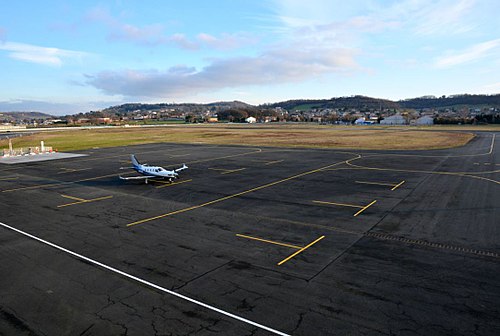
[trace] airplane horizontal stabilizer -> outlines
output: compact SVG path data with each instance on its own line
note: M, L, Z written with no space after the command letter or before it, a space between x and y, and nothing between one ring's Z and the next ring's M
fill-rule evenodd
M179 172L183 170L188 169L188 167L184 164L183 163L182 167L181 167L177 169L175 169L175 172Z

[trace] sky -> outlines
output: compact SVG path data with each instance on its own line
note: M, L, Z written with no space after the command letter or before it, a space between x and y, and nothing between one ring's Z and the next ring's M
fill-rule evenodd
M394 1L356 0L352 1L322 0L185 0L181 1L129 0L100 1L38 0L11 1L0 0L0 111L38 111L59 115L86 112L129 102L154 103L202 103L239 100L252 104L272 103L292 99L327 99L344 96L361 95L395 100L431 95L437 96L459 94L500 94L500 2L496 0L406 0Z

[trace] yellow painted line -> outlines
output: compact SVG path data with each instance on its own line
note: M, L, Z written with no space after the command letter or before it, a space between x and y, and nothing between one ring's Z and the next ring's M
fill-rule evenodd
M74 205L80 204L93 202L101 200L109 199L113 197L114 196L103 196L105 197L101 197L92 199L82 199L81 201L65 204L56 206L59 208Z
M406 182L404 180L402 181L398 184L394 186L391 190L392 191L393 191L403 184L404 183Z
M28 190L47 187L48 187L71 184L76 183L89 181L96 180L108 177L115 176L131 174L132 173L125 173L127 174L119 173L113 173L115 174L111 174L94 177L77 180L73 181L63 182L58 182L47 184L43 184L24 187L22 187L11 189L2 190L2 192L10 192L24 190Z
M150 182L152 183L167 184L172 184L173 182L162 180L151 179Z
M222 172L227 171L229 171L227 169L215 168L208 168L209 170L220 171L224 171Z
M311 202L320 204L333 205L349 207L361 208L365 207L363 206L356 205L341 203L335 203L333 202L319 201L314 200Z
M369 207L375 203L376 203L376 199L369 204L365 206L354 205L352 204L339 203L322 201L311 201L314 203L330 205L343 206L348 207L352 207L358 208L362 209L355 213L354 216L354 217L358 216L360 214L364 211Z
M4 181L13 180L19 179L19 177L11 177L9 178L1 178L0 181Z
M61 194L61 196L67 198L79 201L85 201L85 199L80 198L72 196L66 195Z
M375 203L376 203L376 200L373 201L369 204L364 207L355 214L354 213L354 217L358 216L360 214L368 208Z
M500 181L483 177L479 176L472 175L468 175L464 174L466 175L459 175L461 176L473 178L482 180L490 182L497 184L499 184L500 186Z
M170 157L182 157L192 155L188 153L189 154L184 154L170 155Z
M156 189L163 188L179 184L190 182L193 180L191 179L187 180L185 180L177 182L170 183L162 182L159 183L166 183L163 185L155 187L158 188ZM156 181L154 182L158 182L160 181Z
M100 176L88 178L83 179L74 181L75 182L68 182L70 183L74 183L90 181L99 179L109 177L122 175L126 175L127 174L117 173L113 173L115 174L111 174ZM127 173L130 174L132 173Z
M244 170L247 168L239 168L241 169L228 170L224 172L220 173L223 174L228 174Z
M57 182L49 184L44 184L25 187L3 190L0 192L10 192L24 190L28 190L40 188L57 186L62 185L82 182L95 180L112 176L127 175L122 173L115 173L101 176L93 177L74 181L66 182ZM251 152L229 155L213 158L205 159L194 161L189 162L186 164L194 163L198 163L216 160L233 157L248 155L252 154L261 153L262 151L260 148ZM92 158L88 159L80 160L78 162L94 160L110 158L111 157L127 156L130 154L122 154L124 155L119 155L102 158Z
M372 170L381 171L389 171L411 173L426 174L445 175L472 178L494 183L500 185L500 181L483 177L481 176L475 176L482 174L488 174L499 173L500 170L489 171L485 172L444 172L434 171L414 170L394 169L369 167L356 165L349 162L355 159L346 160L346 164L356 169Z
M195 163L199 163L213 161L228 158L250 155L255 154L262 153L262 149L258 148L249 152L234 154L217 157L210 158L206 159L202 159L188 162L185 162L187 165ZM116 155L101 157L88 158L84 159L78 158L78 162L92 161L120 157L125 156L129 157L131 154L120 154ZM17 170L21 167L8 167L10 168L0 169L0 171ZM146 151L141 153L155 153L158 151ZM179 164L173 164L166 167L173 167ZM130 160L122 160L125 162L130 163ZM176 149L179 150L186 150L184 149ZM117 176L121 174L115 174ZM211 146L207 148L212 148ZM102 177L107 177L106 175Z
M250 152L244 153L234 154L223 156L213 158L203 159L187 162L186 163L187 165L195 163L199 163L213 161L222 159L235 157L248 155L260 153L262 152L262 149L258 148L259 149ZM169 166L170 167L173 165Z
M342 164L346 163L348 161L341 161L330 165L302 173L280 180L263 185L244 191L217 199L201 204L189 207L168 213L144 219L134 222L130 223L126 225L128 227L140 224L154 220L181 213L193 210L227 200L256 191L276 185L284 182L302 177L311 174Z
M65 170L57 173L58 174L63 174L82 171L93 169L91 168L74 169L72 169L60 168Z
M69 206L80 204L87 202L84 200L85 201L81 201L65 204L56 206L58 207L56 208L59 208Z
M271 161L264 164L264 165L268 166L266 165L270 165L282 162L285 160L277 160L275 161Z
M376 185L391 186L395 186L395 184L391 183L377 182L361 181L355 181L355 183L363 184Z
M397 184L380 182L359 181L358 181L354 181L357 183L364 184L377 185L390 186L394 187L390 190L392 191L396 189L404 183L405 183L405 181L401 181L401 182Z
M322 236L320 237L306 246L302 248L286 258L281 261L277 264L279 266L291 259L297 255L301 253L315 244L324 238L326 237L324 236Z
M249 236L240 234L236 234L236 236L243 238L259 241L263 242L277 245L282 246L288 247L290 248L301 249L304 247L278 242L269 240L256 237Z
M228 174L240 171L247 169L245 168L236 169L230 170L231 169L214 168L208 168L208 169L216 171L221 171L221 174Z
M66 184L69 182L54 182L56 183L44 184L31 186L15 188L11 189L2 190L2 192L10 192L24 190L28 190L40 188L56 186Z
M346 164L352 167L359 169L382 171L404 172L417 173L429 174L444 175L465 176L472 177L478 177L471 174L477 175L488 174L499 173L500 170L495 170L475 172L471 171L461 172L455 172L433 171L420 170L402 169L384 168L370 167L358 165L351 163L352 160L346 160Z

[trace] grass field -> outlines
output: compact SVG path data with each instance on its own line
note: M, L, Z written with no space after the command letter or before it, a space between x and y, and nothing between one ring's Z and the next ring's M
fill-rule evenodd
M59 151L67 151L150 143L170 142L176 143L231 144L257 146L299 147L320 148L417 150L447 148L461 146L465 144L473 138L473 134L466 132L447 131L436 128L429 130L404 127L363 127L341 126L297 125L290 124L282 125L243 125L239 124L213 125L180 125L160 127L143 127L88 129L73 129L62 131L43 132L12 139L14 148L39 146L41 140ZM3 139L0 143L0 148L8 148L8 141Z

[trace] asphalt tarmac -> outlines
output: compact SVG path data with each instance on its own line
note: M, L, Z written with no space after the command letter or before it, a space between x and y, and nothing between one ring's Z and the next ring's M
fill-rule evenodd
M478 134L465 148L408 152L265 148L196 144L156 144L81 151L89 156L0 166L0 335L459 335L500 335L500 133L487 132ZM185 163L190 167L173 184L119 180L118 175L133 176L135 172L118 168L130 165L129 154L152 165L175 168Z

